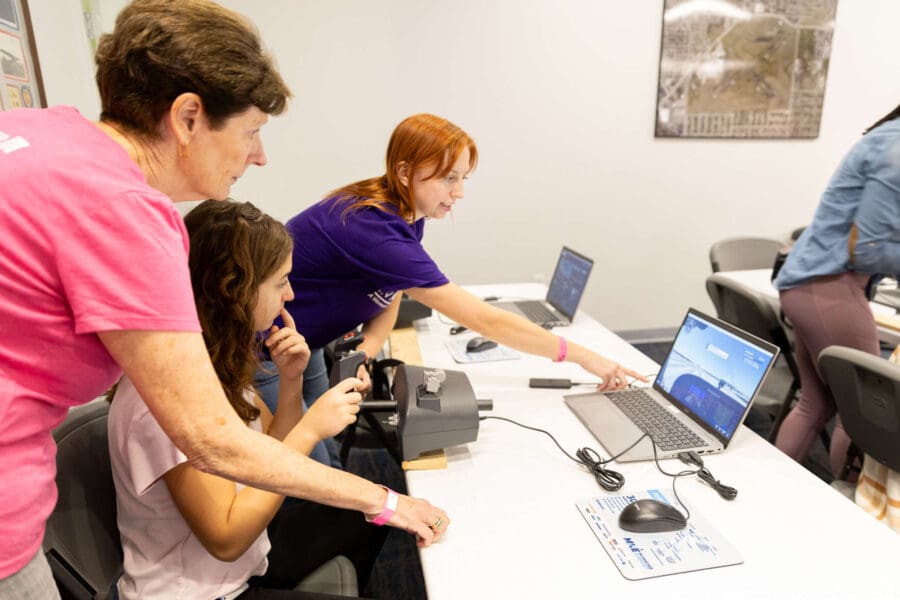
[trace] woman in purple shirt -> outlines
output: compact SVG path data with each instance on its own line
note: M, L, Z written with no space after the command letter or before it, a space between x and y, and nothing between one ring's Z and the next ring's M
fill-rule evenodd
M388 145L385 175L347 185L288 221L287 227L296 241L290 280L297 298L287 306L311 348L318 349L362 322L364 339L359 349L374 357L382 347L397 318L402 291L470 329L510 347L557 361L571 360L601 378L600 390L622 389L628 384L627 377L645 380L640 374L552 333L519 316L486 303L448 280L421 245L426 218L442 219L463 195L463 181L477 164L477 149L473 140L455 124L434 115L418 114L405 119L396 127ZM313 400L328 387L322 351L314 351L305 378L304 399Z

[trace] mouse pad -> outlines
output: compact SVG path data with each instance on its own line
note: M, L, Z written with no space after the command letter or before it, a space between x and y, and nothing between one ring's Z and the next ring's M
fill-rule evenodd
M714 528L693 510L686 528L679 531L659 533L635 533L622 530L618 525L618 516L622 509L633 501L643 498L654 498L671 504L683 512L677 501L671 500L659 490L655 489L628 495L591 498L576 502L576 506L612 561L626 579L635 580L739 564L743 563L743 558Z
M454 360L458 363L472 363L520 359L520 353L501 345L479 352L467 352L466 345L471 337L463 339L456 339L448 340L445 345Z

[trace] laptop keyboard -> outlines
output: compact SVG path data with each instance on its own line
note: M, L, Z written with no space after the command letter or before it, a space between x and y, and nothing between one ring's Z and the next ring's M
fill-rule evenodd
M545 323L558 324L560 319L552 312L540 301L520 301L515 304L530 321L537 323Z
M659 449L666 451L679 450L707 446L703 440L689 429L643 390L639 388L606 394L610 400L632 420L639 428L653 437Z

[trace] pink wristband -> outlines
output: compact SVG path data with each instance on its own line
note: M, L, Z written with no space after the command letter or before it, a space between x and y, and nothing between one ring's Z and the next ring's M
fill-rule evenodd
M559 347L559 351L557 356L554 362L562 362L566 359L568 350L566 338L559 336L560 343Z
M386 490L387 494L385 505L381 513L372 519L371 520L367 518L366 520L376 525L381 526L388 522L395 512L399 502L399 497L396 492L385 486L379 486Z

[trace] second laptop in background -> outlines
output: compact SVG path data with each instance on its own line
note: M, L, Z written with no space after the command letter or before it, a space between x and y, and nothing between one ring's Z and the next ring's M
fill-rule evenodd
M509 302L504 301L492 302L494 306L517 313L544 327L566 326L571 323L584 292L588 278L593 266L594 261L564 246L561 251L545 300L528 300Z

